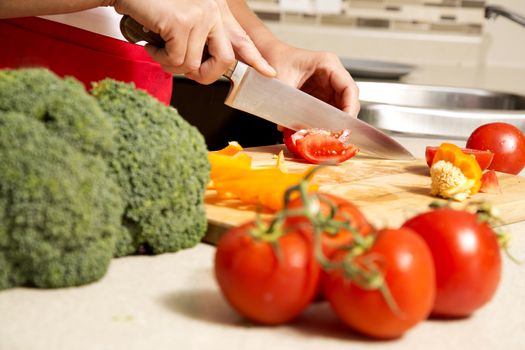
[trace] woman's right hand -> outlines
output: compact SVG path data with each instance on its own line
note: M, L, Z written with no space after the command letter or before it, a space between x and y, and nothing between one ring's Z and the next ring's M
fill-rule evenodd
M194 80L203 84L209 84L217 80L226 70L228 66L234 62L235 58L231 43L227 36L224 28L220 9L215 0L154 0L150 1L138 0L115 0L113 6L118 13L129 15L147 28L159 34L166 42L165 47L161 48L146 44L145 49L152 58L160 64L165 71L174 74L183 74ZM211 57L201 62L205 44Z
M211 0L115 0L113 6L118 13L129 15L147 28L159 34L166 42L165 47L161 48L146 44L145 48L151 57L160 64L165 71L174 74L182 74L193 80L203 84L209 84L217 80L235 60L235 53L243 61L253 66L262 73L270 76L275 74L261 55L253 43L231 14L225 1ZM202 62L203 51L206 44L210 57Z

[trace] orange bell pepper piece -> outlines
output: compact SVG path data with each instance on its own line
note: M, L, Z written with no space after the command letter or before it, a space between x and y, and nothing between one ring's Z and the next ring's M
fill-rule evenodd
M471 190L471 194L474 194L478 192L481 184L482 171L474 156L463 153L461 149L457 146L449 143L443 143L438 149L432 161L432 165L441 160L449 162L461 170L465 177L475 181L475 183Z

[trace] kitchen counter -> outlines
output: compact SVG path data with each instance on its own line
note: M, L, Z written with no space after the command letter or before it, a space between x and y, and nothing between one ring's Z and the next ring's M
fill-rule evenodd
M0 350L59 350L170 349L302 349L421 349L423 345L427 349L525 349L525 269L504 257L502 280L494 299L470 318L458 320L431 320L421 323L398 340L385 342L371 341L353 334L338 321L325 302L313 304L295 323L277 327L256 326L245 321L232 310L222 297L213 276L214 246L200 244L193 248L173 254L128 257L113 260L107 275L99 282L76 288L45 290L18 288L0 292ZM525 221L506 227L514 234L511 249L515 256L525 260ZM424 145L437 144L442 141L418 138L398 137L399 141L419 157L423 156Z
M413 71L400 79L400 82L406 83L436 85L486 89L498 91L525 94L525 84L522 83L525 81L525 69L521 69L498 67L474 67L452 66L421 65L415 66Z

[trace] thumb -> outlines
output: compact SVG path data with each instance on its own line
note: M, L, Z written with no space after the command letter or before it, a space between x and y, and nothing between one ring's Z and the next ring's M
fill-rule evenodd
M232 46L237 57L244 62L249 65L256 69L260 74L270 77L275 77L277 74L276 70L266 61L258 50L255 45L251 39L246 33L242 35L238 35L232 42Z

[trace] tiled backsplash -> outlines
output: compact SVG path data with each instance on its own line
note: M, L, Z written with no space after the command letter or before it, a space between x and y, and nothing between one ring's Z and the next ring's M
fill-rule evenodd
M409 32L441 33L465 35L481 35L485 21L484 12L485 0L248 0L249 4L260 17L266 20L282 23L339 26Z

